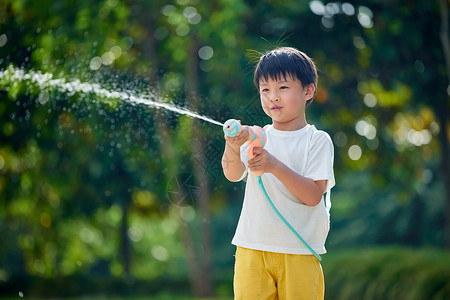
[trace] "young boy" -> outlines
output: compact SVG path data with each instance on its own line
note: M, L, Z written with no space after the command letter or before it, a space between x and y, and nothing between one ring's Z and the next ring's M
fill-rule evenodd
M225 136L226 144L222 162L223 170L226 178L233 182L241 180L247 175L247 180L242 211L232 243L236 245L234 287L235 299L251 300L274 299L324 299L324 283L322 269L319 261L275 213L257 183L257 177L252 172L263 171L262 180L268 195L278 210L315 252L322 254L326 252L324 245L329 229L329 215L323 195L334 186L333 161L334 155L333 144L328 134L307 123L305 116L305 107L311 103L317 87L317 71L313 62L305 53L293 48L283 47L271 51L261 57L255 69L254 82L259 92L263 110L272 120L272 124L264 127L267 137L267 143L264 148L254 148L255 157L250 159L247 153L247 130L232 138Z

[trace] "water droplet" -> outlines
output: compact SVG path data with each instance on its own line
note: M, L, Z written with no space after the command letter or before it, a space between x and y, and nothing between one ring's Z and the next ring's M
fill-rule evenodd
M362 151L360 147L361 146L355 145L350 146L350 147L348 151L348 155L350 159L354 160L358 160L360 159L362 155Z
M209 46L203 46L198 50L198 54L201 59L204 60L208 60L212 58L214 54L213 48Z
M49 94L46 90L42 90L39 94L38 98L38 102L42 105L46 104L48 102L49 98Z
M320 1L311 1L309 4L310 9L314 14L319 15L323 15L325 12L325 8L324 4Z
M7 35L5 34L1 34L0 37L0 47L2 47L6 44L8 39L7 40Z
M93 70L98 70L101 66L102 62L102 58L101 58L97 56L93 58L92 58L90 62L90 69Z
M113 46L110 50L110 51L113 55L115 59L116 59L121 56L122 52L122 51L121 47L120 47L116 45L117 46Z
M176 30L176 34L179 36L186 36L190 31L190 27L188 25L184 24L181 24L177 26Z
M355 11L355 9L353 5L347 2L346 2L344 3L343 3L341 7L343 12L347 15L350 16L354 15Z

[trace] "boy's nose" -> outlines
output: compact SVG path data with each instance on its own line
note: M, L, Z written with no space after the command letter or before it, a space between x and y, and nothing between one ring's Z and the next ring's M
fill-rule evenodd
M270 101L273 102L278 102L279 100L279 98L277 94L275 93L273 93L270 97Z
M269 102L275 102L279 101L279 96L277 91L275 90L271 90L269 94L267 95L269 100L271 101Z

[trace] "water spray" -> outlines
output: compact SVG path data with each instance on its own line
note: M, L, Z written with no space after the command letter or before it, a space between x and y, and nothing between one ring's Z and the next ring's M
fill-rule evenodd
M18 69L10 66L7 70L0 70L0 80L5 80L5 82L24 81L28 81L37 85L40 90L56 89L62 92L72 94L78 92L85 93L94 93L95 95L109 99L120 99L133 105L140 104L157 108L161 108L172 111L178 114L186 115L190 117L199 119L219 126L223 126L223 124L210 118L171 104L159 101L157 96L152 94L142 94L138 95L129 91L129 92L110 90L95 83L81 82L78 80L68 81L64 79L54 79L52 73L42 73L38 71L26 71L22 69Z
M246 142L248 145L248 154L251 159L255 157L253 150L256 147L264 147L267 141L267 136L265 132L262 127L256 126L251 126L243 125L238 121L234 119L228 119L223 125L223 131L227 137L235 137L241 134L245 131L249 132L248 133L248 138ZM263 172L253 172L257 177L258 185L268 202L271 207L277 215L283 222L294 234L308 249L320 262L322 259L312 248L300 235L278 210L270 198L265 188L261 177L263 174Z

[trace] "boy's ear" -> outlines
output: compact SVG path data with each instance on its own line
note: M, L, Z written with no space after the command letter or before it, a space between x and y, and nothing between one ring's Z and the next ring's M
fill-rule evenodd
M308 100L312 99L315 94L315 89L316 89L314 84L312 83L308 84L305 88L305 99Z

